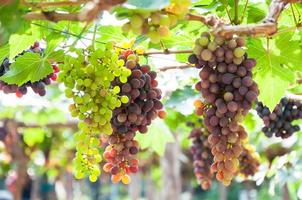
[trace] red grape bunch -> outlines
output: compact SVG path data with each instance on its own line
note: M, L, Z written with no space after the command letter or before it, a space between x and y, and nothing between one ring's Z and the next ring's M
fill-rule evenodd
M211 145L214 158L214 162L211 169L216 172L216 178L225 185L229 185L238 170L239 163L238 158L242 151L242 141L248 136L244 129L239 123L243 116L247 114L252 107L252 103L256 100L259 92L257 85L253 80L251 71L256 64L256 60L248 58L244 48L245 42L243 38L237 37L226 39L219 37L212 37L206 32L201 34L200 38L195 41L194 54L190 55L188 59L190 63L194 64L197 68L201 68L199 75L201 80L194 86L202 95L205 101L206 106L203 110L204 116L204 124L210 134L208 140Z
M251 145L247 143L245 144L243 144L243 150L239 158L240 166L239 173L246 178L250 177L248 176L252 176L258 171L260 164L260 158L259 154L255 151L255 148Z
M194 172L198 182L201 186L202 189L206 190L210 188L212 184L212 182L213 174L211 170L211 166L213 162L213 155L211 154L211 150L209 142L207 141L208 137L208 132L201 126L196 126L196 124L192 123L189 125L193 128L189 136L190 139L192 139L192 144L190 148L191 153L193 156L193 158Z
M52 65L53 69L53 73L49 75L41 80L34 82L30 82L30 81L20 86L19 86L15 84L8 84L3 81L0 81L0 90L1 90L6 94L13 93L17 94L15 95L20 98L27 93L27 87L31 87L33 91L41 96L43 96L46 94L45 85L49 85L52 79L52 81L56 81L57 77L57 73L60 71L57 65ZM32 46L27 50L24 51L15 57L15 59L16 59L21 56L28 52L31 52L43 54L43 49L41 48L40 47L38 42L35 42L33 46ZM0 66L0 77L2 76L10 70L9 68L11 64L8 58L5 58Z
M280 103L276 105L272 113L268 108L269 107L264 106L262 102L258 102L257 105L256 109L258 114L263 120L265 125L262 129L262 130L265 134L268 137L272 137L274 135L277 137L286 138L290 137L293 133L299 131L300 127L298 125L294 125L293 126L292 121L302 118L302 103L298 101L292 100L285 97L281 99Z
M120 95L127 96L129 100L128 103L123 103L120 107L113 110L113 115L111 121L113 132L108 139L109 146L108 144L104 153L104 157L107 162L103 167L104 171L108 172L112 174L112 181L116 183L121 180L124 184L128 184L130 180L129 174L138 172L138 161L135 156L139 150L138 142L133 139L137 131L141 133L146 133L148 130L147 126L151 124L151 121L161 114L163 107L163 105L160 100L161 98L161 90L157 88L156 72L150 70L149 65L140 65L138 62L138 57L130 50L126 50L119 58L124 60L127 68L131 70L131 74L126 83L122 83L116 78L112 83L113 86L118 86L121 88Z

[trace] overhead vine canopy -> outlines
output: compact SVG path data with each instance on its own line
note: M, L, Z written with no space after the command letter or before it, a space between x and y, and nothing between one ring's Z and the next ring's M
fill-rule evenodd
M193 142L191 149L194 162L195 174L203 189L210 189L213 177L225 185L230 185L233 178L239 175L247 178L255 174L260 164L259 156L248 142L249 133L243 122L257 111L264 123L262 130L266 136L288 138L300 131L300 124L293 124L302 117L301 97L302 47L302 5L300 0L274 0L267 2L230 0L153 0L104 0L45 1L9 0L2 0L0 8L0 89L4 94L14 93L20 98L27 93L30 88L42 98L47 92L47 86L56 81L63 87L65 95L71 102L68 108L72 117L78 119L79 132L74 135L76 149L74 169L75 177L80 179L88 176L91 182L95 182L102 171L110 173L112 182L131 183L131 173L136 173L139 169L138 153L144 136L137 133L147 133L156 118L168 118L165 122L172 127L169 112L188 95L197 98L194 104L199 121L189 124L192 129L190 136ZM197 96L190 86L176 85L177 90L172 93L158 79L158 75L174 70L179 73L190 68L196 68L193 77L186 77L188 85L195 83L195 88L201 95ZM153 63L154 55L166 56L177 64L170 66L163 61L161 67Z

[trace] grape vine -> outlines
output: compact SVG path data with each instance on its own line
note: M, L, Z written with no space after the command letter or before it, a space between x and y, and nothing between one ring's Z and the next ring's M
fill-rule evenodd
M243 38L235 37L228 39L217 37L212 38L209 33L205 32L195 41L194 54L189 56L188 61L201 70L199 74L201 81L198 82L195 87L202 95L207 105L202 109L205 116L204 123L210 134L208 139L212 149L211 151L214 156L214 162L211 168L216 174L216 178L225 185L229 185L232 179L236 174L239 164L238 158L242 151L242 142L248 136L244 129L239 123L242 117L248 113L257 97L259 92L256 84L252 78L252 69L256 64L256 60L248 58L244 48L245 42Z
M300 130L300 128L298 125L294 125L291 123L295 120L300 119L302 118L302 103L298 101L292 100L285 97L280 100L280 103L276 105L272 113L268 108L269 107L264 106L262 102L258 102L257 105L256 109L259 116L263 119L264 125L265 126L261 129L265 134L268 137L272 137L273 135L277 137L286 138L290 137L292 134Z
M160 102L161 96L161 90L157 88L158 84L156 80L157 72L151 71L149 65L141 65L138 63L139 59L131 50L129 50L122 52L120 59L124 61L127 68L131 70L131 74L126 83L120 81L119 79L115 78L112 83L113 86L121 88L120 95L126 96L129 100L128 102L123 102L120 107L113 110L113 115L111 120L111 124L113 129L113 134L108 137L108 145L104 153L104 157L107 163L103 167L104 171L110 173L112 182L116 183L121 181L125 184L129 184L131 180L129 174L138 172L138 161L135 157L139 150L139 143L133 138L138 130L141 133L146 133L148 130L147 126L151 124L151 121L159 115L159 111L163 108L163 104Z

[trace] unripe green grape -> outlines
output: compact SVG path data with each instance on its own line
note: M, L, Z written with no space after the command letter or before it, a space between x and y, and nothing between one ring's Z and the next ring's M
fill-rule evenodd
M158 32L157 32L151 31L153 32L149 32L148 35L151 41L151 42L155 44L160 43L160 36Z
M121 71L120 70L116 70L113 72L115 76L120 76L121 75ZM114 78L113 76L108 79L112 80L114 79Z
M198 39L198 43L202 46L204 46L204 47L208 45L209 41L208 37L202 37Z
M78 96L77 95L74 99L74 101L78 104L82 104L84 102L82 97Z
M234 56L238 58L242 57L245 53L245 50L243 48L239 47L238 47L234 49Z
M82 120L86 119L86 116L84 114L80 113L79 115L79 119Z
M75 174L75 178L77 179L81 179L84 178L85 174L80 171L77 171Z
M106 113L106 109L104 108L100 108L99 111L100 114L105 114Z
M123 75L127 77L131 75L131 70L124 68L122 68L122 75Z
M117 65L120 67L124 66L125 63L124 60L120 60L122 59L118 60L117 61Z
M80 84L80 86L84 84L84 81L81 79L77 79L76 81L79 86Z
M128 33L131 29L131 24L129 23L127 23L122 26L122 31L126 33Z
M168 16L166 15L161 15L159 24L163 26L169 26L170 24L170 20Z
M135 63L138 58L135 54L130 54L127 58L127 60L135 61Z
M86 67L86 72L90 74L94 73L94 71L95 71L93 66L91 64Z
M138 28L142 26L144 21L143 22L143 18L139 17L141 16L135 15L130 18L130 23L132 28Z
M201 57L204 61L208 61L211 60L212 56L212 52L210 50L206 49L204 49L201 53Z
M236 58L233 58L233 63L237 65L240 65L242 63L243 59L243 57L238 58L234 57Z
M155 13L151 15L151 24L158 25L160 22L161 17L159 13Z
M102 159L101 155L95 155L95 159L97 163L99 163L103 160Z
M98 87L96 83L92 83L90 87L92 90L97 90Z
M85 87L89 87L90 86L92 82L91 79L85 79L84 81L84 85Z
M207 47L211 52L212 50L212 52L216 50L217 46L218 45L214 42L210 42Z
M115 105L117 108L121 107L121 102L122 101L118 100L116 101L116 105Z
M65 96L68 98L72 98L73 97L73 93L71 89L70 88L66 88L68 89L65 89Z
M127 77L121 76L120 75L119 79L121 83L126 83L127 81Z
M88 111L88 108L85 106L81 106L79 109L81 113L84 113Z
M129 102L129 98L125 95L121 96L121 99L120 99L122 103L126 104L127 103Z
M143 32L142 27L132 27L132 32L137 35L141 35Z
M89 180L92 182L96 182L97 180L97 176L93 175L89 175Z
M59 81L57 82L63 82L65 78L66 78L64 73L59 73L58 76L57 80Z
M170 27L172 27L176 25L177 24L177 20L178 20L176 16L174 15L169 15Z
M193 50L193 53L196 55L200 55L203 49L201 46L197 45L196 45Z

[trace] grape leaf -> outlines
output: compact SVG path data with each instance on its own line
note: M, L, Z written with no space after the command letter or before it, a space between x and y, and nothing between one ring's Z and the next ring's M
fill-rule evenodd
M36 53L29 52L16 59L16 61L10 65L10 70L0 78L0 80L1 80L9 84L16 84L20 86L29 81L34 82L38 81L45 77L53 72L53 70L49 62L44 58L43 58L37 53Z
M263 44L263 40L258 39L254 39L250 41L248 45L249 49L249 56L257 59L257 65L254 71L255 75L255 81L257 82L260 92L259 96L259 100L271 110L273 110L276 105L285 94L286 90L290 83L294 82L294 71L291 66L292 66L292 61L289 61L294 58L290 57L286 58L282 56L278 47L282 46L284 41L288 41L288 35L282 35L282 37L279 37L274 40L270 40L270 46L268 50L264 48ZM288 51L294 54L293 49L289 48Z
M169 0L138 0L128 0L127 3L128 5L133 6L136 8L142 9L146 9L151 10L161 9L170 4Z
M29 146L33 146L35 144L43 142L45 137L45 130L41 128L28 128L24 130L23 135L24 136L23 138L25 143Z
M161 156L164 154L165 147L166 143L171 142L175 141L174 140L173 136L166 124L161 120L157 119L158 120L154 120L150 126L147 134L137 134L135 138L135 139L139 141L141 148L145 149L146 148L154 150L155 152Z
M59 34L55 34L55 33L48 36L46 40L47 40L47 46L45 50L44 54L47 56L53 52L59 45L63 40L64 38Z
M247 23L255 23L260 21L264 19L266 15L266 12L267 8L266 4L259 3L257 4L250 4L247 9Z
M63 62L64 60L65 54L64 50L56 50L58 51L54 51L47 55L47 59L50 60L52 60L56 62Z
M118 42L128 39L123 35L123 33L120 27L113 26L109 25L111 26L101 26L98 31L100 36L97 40L97 41L104 42L109 42L113 41Z
M1 64L3 60L7 57L8 57L9 53L9 45L8 44L0 48L0 62Z
M175 90L165 104L166 107L174 107L178 105L184 101L185 101L189 98L193 98L192 97L195 99L199 97L198 96L197 92L191 88L193 87L188 86L185 86L183 89L179 89Z
M16 55L20 53L24 50L28 48L29 46L33 45L33 44L36 40L35 36L26 34L18 35L20 34L13 34L15 35L11 35L9 41L10 46L9 59L12 60Z

